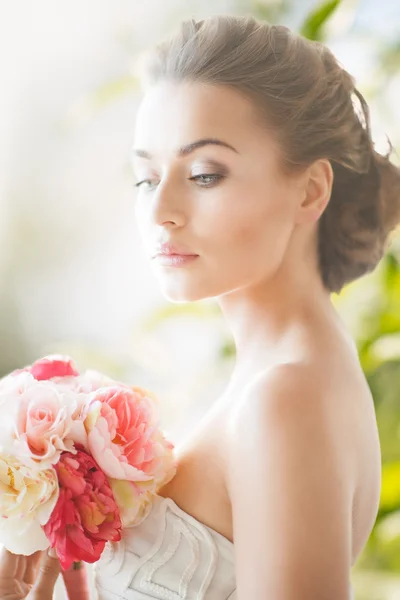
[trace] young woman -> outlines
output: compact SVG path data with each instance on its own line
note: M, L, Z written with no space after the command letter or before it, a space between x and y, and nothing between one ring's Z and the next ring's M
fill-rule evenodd
M282 26L273 26L250 17L217 16L201 21L184 21L176 34L156 47L145 67L145 92L137 116L134 147L134 165L137 182L136 215L149 260L166 299L185 303L215 296L232 332L236 347L236 364L226 390L199 425L192 437L177 450L178 468L176 476L155 499L151 513L136 527L125 531L122 542L110 546L97 566L97 587L100 600L151 598L177 600L349 600L352 596L350 572L370 534L376 518L380 493L381 457L373 400L358 360L356 348L332 305L330 294L376 267L386 249L389 234L400 221L400 170L375 151L371 139L367 105L352 79L324 45L306 40Z

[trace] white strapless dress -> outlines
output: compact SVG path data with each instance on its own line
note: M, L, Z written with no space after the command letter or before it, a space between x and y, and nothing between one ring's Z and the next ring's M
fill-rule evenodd
M237 600L235 573L234 546L232 542L217 532L201 523L178 507L172 499L155 496L150 513L139 525L124 530L122 540L117 543L108 543L99 562L95 565L95 584L98 594L98 600L146 600L150 599L169 600ZM349 598L354 599L353 591Z

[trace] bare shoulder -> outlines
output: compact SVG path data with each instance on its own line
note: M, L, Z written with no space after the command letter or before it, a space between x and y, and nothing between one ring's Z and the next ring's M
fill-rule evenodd
M346 481L350 495L355 498L358 492L366 492L371 501L372 513L379 503L380 459L380 449L379 436L372 396L357 359L353 360L348 356L326 360L323 356L307 362L278 364L259 373L243 390L228 423L228 478L230 468L237 464L237 454L246 442L260 453L257 460L277 454L303 451L312 461L307 464L335 461L342 483ZM370 481L371 489L365 490Z
M348 598L350 586L350 569L354 559L354 536L353 509L359 474L359 450L357 443L351 443L351 431L357 411L362 409L351 398L359 384L337 381L336 369L317 361L309 364L280 364L261 373L244 390L228 425L228 448L227 485L232 507L233 534L238 564L237 576L239 597L269 597L301 600L313 597Z
M258 431L262 434L273 433L278 426L283 435L286 430L293 441L302 436L311 444L316 436L323 436L326 442L336 446L338 452L346 455L347 470L351 468L351 453L346 445L346 437L353 443L357 433L370 437L372 429L377 437L376 418L371 394L357 359L346 356L325 358L321 356L306 362L292 362L275 365L262 371L244 387L236 403L235 410L232 411L228 428L228 437L233 448L238 439L237 433L240 429L243 435L251 435ZM243 423L247 424L244 431ZM356 460L356 447L354 456Z
M288 363L275 365L259 373L256 378L250 381L242 391L231 416L230 429L232 433L245 420L248 424L252 423L256 428L265 428L274 427L279 423L285 427L289 427L290 423L297 424L296 430L300 436L303 430L299 424L319 425L330 429L333 425L332 416L340 414L340 407L345 404L344 397L346 390L346 384L341 376L319 360L314 363ZM231 435L232 443L236 440L236 435ZM348 392L350 396L352 391L349 387ZM350 411L348 402L347 406Z
M310 452L318 452L337 453L336 460L342 460L349 483L354 480L356 464L352 464L351 456L344 449L347 428L351 429L349 423L350 415L354 410L350 403L353 390L347 389L345 384L332 374L332 370L317 363L315 364L294 363L278 364L262 372L244 388L231 416L228 428L228 443L233 457L238 443L240 447L246 441L259 450L266 446L260 456L271 455L270 444L278 444L280 456L282 451L289 452L294 448Z

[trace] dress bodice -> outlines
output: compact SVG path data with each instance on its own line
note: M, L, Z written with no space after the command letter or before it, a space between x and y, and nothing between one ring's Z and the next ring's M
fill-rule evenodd
M156 496L153 501L151 510L147 517L137 526L124 529L121 542L108 544L95 568L95 579L99 600L145 600L151 599L174 600L236 600L236 593L234 547L232 542L217 532L201 523L178 507L172 499Z
M219 533L201 523L178 507L172 499L155 496L149 513L138 526L124 529L121 542L108 544L95 568L95 578L98 600L237 600L235 572L234 547L232 542ZM354 600L354 592L351 587L350 598Z

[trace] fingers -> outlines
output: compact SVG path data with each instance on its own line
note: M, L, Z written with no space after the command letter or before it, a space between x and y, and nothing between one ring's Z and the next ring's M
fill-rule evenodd
M49 553L44 553L40 567L39 573L36 582L29 598L33 600L52 600L54 591L54 587L60 572L60 564L57 558L49 555Z
M9 578L11 579L5 579L0 582L0 596L1 600L22 600L26 598L29 594L30 586L22 582Z
M11 578L22 579L24 572L23 564L23 560L21 561L20 555L14 554L2 547L0 553L0 578ZM26 557L22 557L23 559Z
M17 581L33 584L35 580L42 552L39 551L29 556L19 555L11 553L3 547L0 551L0 580L10 579L14 579ZM0 598L2 600L1 595Z
M60 564L57 558L41 551L37 552L30 556L22 556L14 554L2 548L0 551L0 600L21 600L25 598L29 598L29 600L52 600L53 596L54 587L60 572Z
M42 551L38 551L30 556L26 557L25 571L22 578L25 583L31 586L35 583L37 576L40 562L44 553Z

